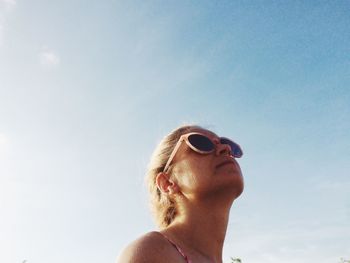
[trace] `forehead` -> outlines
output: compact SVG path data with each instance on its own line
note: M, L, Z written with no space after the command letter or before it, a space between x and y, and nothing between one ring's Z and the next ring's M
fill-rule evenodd
M212 139L219 138L219 136L213 132L209 130L201 128L194 128L189 131L190 132L197 132L205 135Z

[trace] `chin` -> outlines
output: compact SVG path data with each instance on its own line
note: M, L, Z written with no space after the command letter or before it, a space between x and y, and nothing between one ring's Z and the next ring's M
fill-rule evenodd
M234 199L236 199L242 194L244 190L244 185L243 180L242 178L242 182L240 187L239 188L237 187L236 195Z
M228 178L230 179L229 182L227 180L226 182L229 189L227 189L232 195L232 197L234 200L238 198L243 192L244 188L244 180L240 170L239 171L235 170L232 174L231 172Z
M240 176L240 178L235 178L235 180L233 180L232 184L230 184L231 189L234 200L235 199L237 198L243 193L244 187L243 177Z
M219 180L214 188L212 188L213 192L212 193L215 198L217 198L220 196L231 203L241 195L244 189L244 181L242 175L235 170L235 173L229 172L225 174L221 174L222 178L224 178Z

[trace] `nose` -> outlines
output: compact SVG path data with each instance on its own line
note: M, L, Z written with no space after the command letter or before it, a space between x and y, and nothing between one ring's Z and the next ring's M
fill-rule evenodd
M217 156L227 154L227 155L231 155L231 149L230 145L226 144L224 144L218 143L216 149L216 154Z

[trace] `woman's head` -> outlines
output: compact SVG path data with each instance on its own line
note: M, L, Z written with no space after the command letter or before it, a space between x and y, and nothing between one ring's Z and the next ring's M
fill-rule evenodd
M239 151L241 147L230 144L224 138L220 138L214 133L199 126L192 125L188 125L179 127L163 138L154 152L150 161L146 178L150 193L152 210L158 225L162 228L166 227L171 224L179 212L179 201L176 197L180 195L174 195L164 190L162 182L166 182L173 181L175 186L181 185L181 192L189 196L207 192L208 188L214 191L221 191L222 187L229 187L228 178L232 177L227 174L239 173L238 184L242 185L238 190L236 197L240 194L243 189L243 180L242 180L239 166L232 156L233 155L237 156L240 154L233 151L235 150ZM192 133L200 133L208 138L208 143L212 142L212 148L204 154L193 149L189 140L200 139L200 136L195 136L187 137ZM232 164L226 166L222 163L227 163Z
M180 137L184 134L197 130L204 129L199 126L193 125L185 125L179 127L171 132L161 140L154 152L153 152L148 168L146 179L148 186L151 200L150 200L152 211L154 214L157 224L162 228L168 226L174 219L177 213L177 209L175 200L168 195L164 195L157 186L156 181L157 175L163 171L168 160L172 152ZM170 174L171 167L167 170Z

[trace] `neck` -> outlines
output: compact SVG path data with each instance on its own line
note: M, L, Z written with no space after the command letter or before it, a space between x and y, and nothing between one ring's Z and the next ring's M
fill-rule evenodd
M174 221L164 232L166 234L177 242L185 249L195 256L207 259L207 261L215 263L222 263L222 256L223 246L225 238L229 216L230 205L225 207L221 204L207 204L197 204L186 204Z

